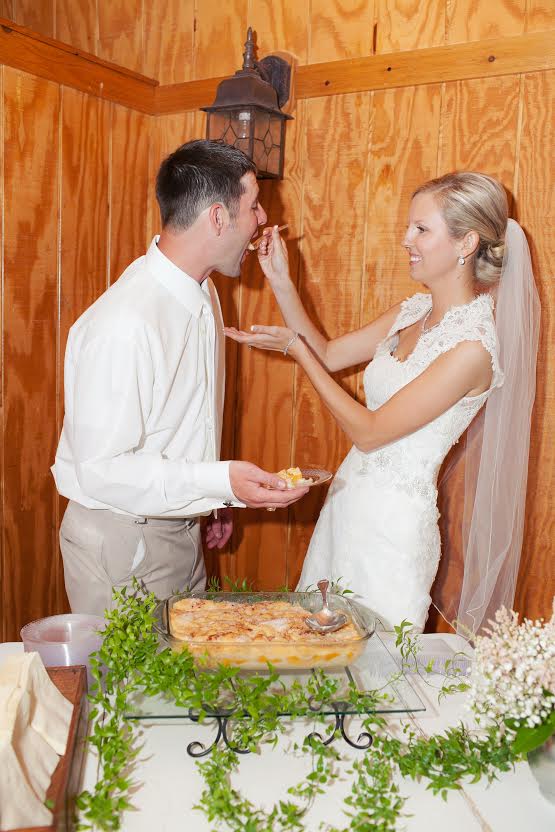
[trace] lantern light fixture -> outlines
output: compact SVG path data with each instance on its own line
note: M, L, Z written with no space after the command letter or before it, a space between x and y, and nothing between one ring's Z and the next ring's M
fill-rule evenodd
M245 47L243 67L231 77L223 80L218 86L214 103L210 106L201 108L207 113L206 139L221 141L241 149L256 164L258 178L283 178L285 122L293 118L280 109L289 100L291 68L288 62L279 56L271 55L260 61L255 60L254 53L255 46L252 30L249 26Z

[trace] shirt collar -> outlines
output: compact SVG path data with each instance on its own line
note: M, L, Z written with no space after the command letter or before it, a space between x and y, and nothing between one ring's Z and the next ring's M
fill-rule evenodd
M211 305L208 287L208 281L204 280L202 285L176 265L160 251L158 247L159 235L155 235L146 254L146 265L154 278L176 297L178 301L190 311L195 317L199 318L204 305L211 311Z

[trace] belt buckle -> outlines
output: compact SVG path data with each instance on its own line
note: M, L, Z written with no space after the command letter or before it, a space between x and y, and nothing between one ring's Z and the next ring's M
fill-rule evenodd
M134 520L135 525L136 524L143 525L148 524L148 518L146 517L141 517Z

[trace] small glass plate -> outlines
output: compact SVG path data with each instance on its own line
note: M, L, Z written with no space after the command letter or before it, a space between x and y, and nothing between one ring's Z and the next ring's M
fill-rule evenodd
M302 474L304 480L310 480L310 482L304 482L293 485L288 485L288 488L292 489L296 488L311 487L320 485L332 479L333 473L321 468L313 467L298 466Z

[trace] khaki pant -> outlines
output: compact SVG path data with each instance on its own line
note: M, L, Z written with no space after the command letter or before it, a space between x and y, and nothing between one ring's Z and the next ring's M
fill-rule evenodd
M203 590L207 581L200 537L200 526L197 519L166 519L136 518L104 510L88 509L70 500L60 528L60 539L64 568L65 585L72 612L102 615L105 609L113 608L112 589L131 585L134 577L160 599L188 589Z

